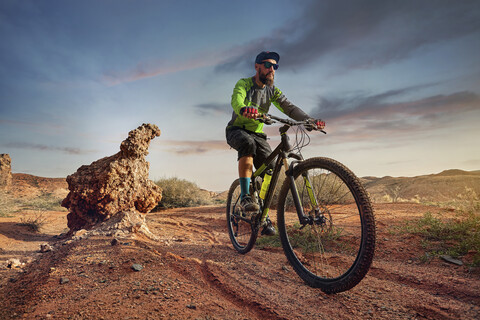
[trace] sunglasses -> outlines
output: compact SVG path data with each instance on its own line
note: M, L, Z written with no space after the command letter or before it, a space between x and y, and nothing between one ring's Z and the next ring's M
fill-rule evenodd
M270 69L273 65L273 69L276 70L277 70L279 66L278 64L274 64L270 62L266 61L264 62L263 63L263 64L266 69Z

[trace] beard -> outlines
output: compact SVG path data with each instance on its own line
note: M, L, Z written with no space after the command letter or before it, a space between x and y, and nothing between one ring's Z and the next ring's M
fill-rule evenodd
M270 73L266 74L262 74L259 76L259 80L264 84L269 87L272 87L274 83L274 75L273 73Z

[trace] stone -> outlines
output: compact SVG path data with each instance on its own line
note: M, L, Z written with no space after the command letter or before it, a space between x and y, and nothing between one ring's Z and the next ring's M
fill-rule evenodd
M462 264L464 263L460 260L454 258L448 255L441 255L440 258L447 262L460 266L464 265Z
M65 277L61 277L59 283L61 284L65 284L71 281L69 279Z
M23 262L22 264L19 259L13 258L12 258L7 261L7 267L10 268L19 268L23 266Z
M0 154L0 189L6 189L10 187L12 183L11 161L9 154Z
M160 135L160 130L156 125L144 124L129 132L127 139L120 144L120 152L114 155L100 159L88 165L81 166L75 173L67 177L68 188L70 192L62 202L62 206L66 207L69 211L67 218L70 232L82 229L91 229L94 225L107 220L120 212L133 211L146 214L154 208L162 198L162 190L149 179L149 163L145 160L150 142L154 138Z
M146 224L145 215L134 210L132 211L123 211L116 214L107 220L99 223L89 230L85 232L82 232L81 236L78 236L74 233L72 240L79 240L87 238L91 236L111 236L115 238L131 238L138 234L140 234L152 240L158 241L159 239L156 235L151 232ZM114 245L120 244L118 240L114 241L112 240L111 244ZM122 245L130 245L130 242L123 242Z
M132 268L134 271L139 271L143 270L144 267L142 265L138 264L134 264L133 263Z
M40 251L41 253L45 253L51 251L53 251L53 249L51 245L47 243L45 243L40 245Z

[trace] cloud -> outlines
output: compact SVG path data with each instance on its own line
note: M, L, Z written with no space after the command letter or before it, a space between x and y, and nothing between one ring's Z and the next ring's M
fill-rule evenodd
M221 150L222 151L230 149L225 140L194 141L166 140L162 140L162 145L168 146L167 151L173 153L180 155L196 155L205 154L209 152Z
M411 118L430 119L441 116L472 110L478 109L480 104L480 98L478 94L467 91L458 92L448 95L437 95L424 98L418 100L401 102L387 102L388 99L399 95L403 90L393 90L377 95L352 97L348 99L335 99L332 102L326 99L322 99L317 110L313 112L314 115L335 121L347 121L363 119L391 119L400 116L405 119Z
M133 68L124 72L111 72L103 74L103 82L112 86L127 82L131 82L147 78L195 69L203 67L212 66L218 63L218 58L217 60L213 54L204 54L199 58L185 59L181 61L159 61L147 63L145 62L139 63Z
M77 148L66 147L50 146L46 145L29 143L25 142L11 142L9 143L3 144L3 147L9 148L24 149L41 151L52 152L59 152L74 155L88 154L96 152L95 150L85 150Z
M441 128L448 128L452 126L459 120L463 121L469 117L470 112L478 112L480 108L480 95L469 91L461 91L446 95L435 95L413 100L402 101L402 95L414 91L417 87L411 87L396 90L392 90L376 95L363 95L359 93L344 97L320 98L319 105L311 114L316 117L324 119L327 124L327 130L343 141L355 141L396 136L409 136L422 132L428 132Z
M275 30L270 34L256 38L248 42L220 50L200 52L191 57L181 57L180 61L169 60L142 62L125 71L112 71L104 74L103 81L109 85L114 85L162 75L206 67L215 66L216 72L243 72L252 71L255 56L262 50L273 50L280 53L282 69L294 71L307 67L314 62L323 61L334 68L333 73L342 74L350 70L371 68L381 66L407 58L420 48L480 32L480 12L477 0L461 0L457 1L441 0L435 2L411 0L397 1L372 0L367 2L354 0L337 1L333 0L309 1L299 16L283 23L283 26Z
M12 126L19 126L36 128L47 129L53 129L60 130L65 128L63 126L56 123L51 122L47 123L38 123L26 121L14 120L3 118L5 119L0 119L0 124L2 124Z
M202 115L209 114L207 115L215 114L230 115L232 111L232 110L231 106L227 103L206 103L202 104L198 104L194 106L195 110L197 114Z
M371 68L404 59L420 48L443 41L461 37L480 31L480 12L478 1L473 0L467 1L419 1L415 0L395 1L374 0L366 2L353 0L347 1L328 0L330 1L311 1L297 19L285 22L285 26L265 37L256 39L241 47L243 52L240 58L218 66L217 69L222 71L250 67L254 56L262 49L274 50L280 52L282 68L291 69L305 67L313 62L326 58L335 59L337 72L353 69Z

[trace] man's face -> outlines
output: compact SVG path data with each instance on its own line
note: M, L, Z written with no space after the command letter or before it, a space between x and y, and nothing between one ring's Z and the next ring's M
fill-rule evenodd
M269 62L273 64L274 64L278 63L273 59L269 59L267 60L263 60L261 64L257 64L256 66L257 72L259 76L259 80L263 83L268 86L273 86L275 73L273 66L269 67L271 68L266 68L264 65L265 62Z

